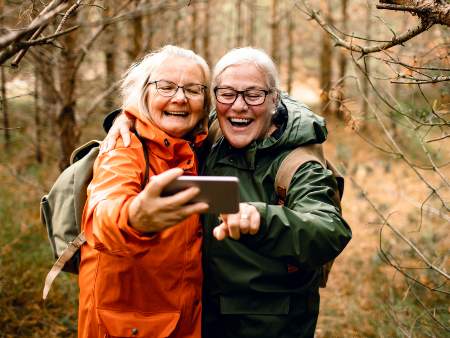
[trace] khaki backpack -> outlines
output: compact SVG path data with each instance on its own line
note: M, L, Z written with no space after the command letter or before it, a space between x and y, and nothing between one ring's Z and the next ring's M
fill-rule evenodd
M304 164L308 162L317 162L325 168L331 171L337 182L338 188L333 197L334 202L338 206L340 214L342 213L341 202L344 190L344 179L342 175L331 162L326 159L324 153L323 148L321 144L312 144L308 145L302 145L294 149L284 158L279 167L274 182L274 188L278 196L278 204L284 205L287 193L292 179L297 170ZM217 118L210 125L208 137L208 143L211 145L217 142L222 135ZM327 282L334 260L332 260L322 266L322 274L319 283L319 287L326 287Z
M46 299L49 291L54 280L61 271L78 274L80 259L79 249L86 241L84 234L81 230L81 225L82 215L87 196L87 187L92 179L94 163L98 155L101 142L96 140L92 140L73 151L70 160L70 166L63 171L58 177L48 194L44 195L41 200L40 209L41 221L45 225L53 255L56 260L46 277L43 293L43 299ZM144 188L149 176L149 167L148 150L145 144L145 140L135 133L142 145L146 164L146 169L143 181L141 185L142 189Z

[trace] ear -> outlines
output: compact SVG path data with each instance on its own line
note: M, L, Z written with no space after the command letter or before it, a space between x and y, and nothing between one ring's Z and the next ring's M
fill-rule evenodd
M278 89L275 89L274 92L273 98L273 102L276 108L278 106L280 98L280 93Z

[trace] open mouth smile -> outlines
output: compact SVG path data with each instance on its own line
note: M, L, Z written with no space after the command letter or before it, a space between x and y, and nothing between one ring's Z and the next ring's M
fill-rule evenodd
M252 119L244 118L230 118L228 119L232 126L239 127L245 127L251 124L253 120Z
M188 116L188 112L182 111L164 111L164 114L170 116L184 117Z

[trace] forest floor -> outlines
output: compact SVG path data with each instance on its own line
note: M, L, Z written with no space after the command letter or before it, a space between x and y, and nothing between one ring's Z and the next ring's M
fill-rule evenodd
M394 222L405 224L414 220L412 216L426 196L426 190L404 163L379 152L367 144L348 127L337 121L329 121L328 127L330 134L325 148L328 155L345 173L347 177L343 203L343 214L353 230L353 238L345 250L336 260L326 288L321 290L321 308L316 337L404 337L405 325L401 324L405 318L412 318L412 323L408 329L413 337L438 336L445 331L429 327L429 320L422 324L423 310L411 311L411 306L417 307L416 302L410 300L411 287L407 287L399 273L384 263L380 256L379 236L383 223L366 200L365 193ZM0 223L0 337L76 337L77 282L76 276L64 274L58 277L45 304L41 299L43 280L51 265L52 260L45 230L40 223L38 210L39 198L51 185L58 172L55 158L44 165L35 165L32 149L20 145L26 138L18 136L12 139L17 145L12 153L0 152ZM431 227L426 224L446 224L448 229L448 220L423 212L424 222L417 238L432 233L429 245L436 250L448 250L448 242L445 230ZM431 301L444 308L448 321L448 303L439 298ZM395 248L397 243L392 236L386 235L387 241ZM441 311L441 307L435 307L435 311ZM415 227L402 230L413 231Z

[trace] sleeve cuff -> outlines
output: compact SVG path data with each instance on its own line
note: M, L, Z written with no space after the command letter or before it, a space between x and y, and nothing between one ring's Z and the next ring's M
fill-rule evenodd
M128 234L133 238L139 240L147 240L150 238L154 237L156 233L152 232L142 232L134 228L130 225L128 221L129 211L129 206L136 196L133 196L126 201L122 209L121 214L119 220L119 228L126 232Z

